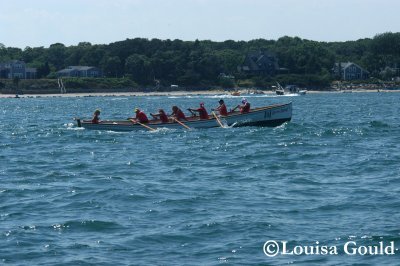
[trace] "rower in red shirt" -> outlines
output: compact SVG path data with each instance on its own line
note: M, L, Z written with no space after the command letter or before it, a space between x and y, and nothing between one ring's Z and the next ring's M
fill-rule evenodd
M94 124L98 124L100 121L100 116L99 118L100 112L100 110L98 109L96 109L93 116L92 123Z
M204 108L204 104L202 101L200 104L200 108L196 109L189 108L188 110L192 112L198 112L200 117L200 119L209 119L209 116L207 111L205 107Z
M162 123L167 123L169 122L169 118L168 117L163 109L159 109L159 113L157 114L153 114L149 113L156 119L160 119Z
M173 106L172 108L173 114L172 112L171 116L180 121L185 120L187 121L187 119L185 115L177 106Z
M150 122L149 121L145 113L138 108L135 108L136 117L133 119L131 119L135 122L146 123Z
M239 108L241 114L250 112L250 104L245 97L244 99L243 97L242 101L242 105L239 105L235 107L232 111L237 110L235 109Z
M222 116L227 116L228 114L227 108L224 102L225 101L221 99L220 98L219 103L220 104L215 110L219 111L219 114Z

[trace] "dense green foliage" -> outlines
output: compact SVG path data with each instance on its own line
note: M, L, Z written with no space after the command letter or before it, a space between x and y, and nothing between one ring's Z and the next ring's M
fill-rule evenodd
M23 49L8 47L0 44L0 62L15 59L22 59L31 67L37 67L39 78L54 77L56 71L71 65L83 65L96 66L103 70L105 76L111 78L127 78L142 86L154 86L157 80L162 85L178 84L184 86L201 86L220 85L224 87L232 87L238 84L261 86L273 84L276 80L286 83L297 83L307 86L323 87L328 85L333 79L331 72L334 62L345 62L350 61L358 64L369 71L372 76L387 79L399 74L388 71L382 72L386 67L398 67L400 60L400 33L382 33L371 39L361 39L356 41L338 42L320 42L285 36L277 40L269 40L259 39L246 42L228 40L223 42L201 41L162 40L156 39L149 40L140 38L124 40L106 45L93 45L86 42L82 42L75 46L67 47L60 43L53 44L48 48L40 47ZM273 77L263 76L247 76L237 72L237 66L240 65L248 52L265 49L276 54L280 66L289 70L288 74ZM219 77L220 72L235 76L235 80L224 80Z

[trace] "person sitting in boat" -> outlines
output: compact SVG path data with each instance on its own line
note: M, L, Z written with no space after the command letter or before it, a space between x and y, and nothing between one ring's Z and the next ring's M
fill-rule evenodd
M132 122L148 123L149 122L148 118L145 113L138 108L134 108L136 109L134 111L136 115L135 118L130 118L134 121Z
M220 112L218 113L222 116L227 116L228 114L227 108L225 104L223 99L220 99L219 102L219 106L216 108L211 110L213 111L216 110Z
M173 111L171 115L171 117L172 117L180 121L185 120L187 121L187 119L185 115L181 110L181 109L176 106L172 106L172 111Z
M191 108L187 109L191 112L198 112L199 114L200 119L209 119L209 116L207 111L205 107L204 108L204 103L202 102L201 101L200 106L198 109L193 109Z
M100 120L100 116L99 118L100 113L101 113L99 109L96 109L93 115L92 123L95 124L99 124Z
M159 113L158 114L154 114L150 113L152 117L156 119L160 119L161 121L161 123L167 123L169 122L169 118L168 117L163 109L158 109Z
M250 104L247 100L246 98L243 98L241 103L243 104L241 105L239 105L233 109L233 111L237 109L238 107L239 109L241 114L250 112Z

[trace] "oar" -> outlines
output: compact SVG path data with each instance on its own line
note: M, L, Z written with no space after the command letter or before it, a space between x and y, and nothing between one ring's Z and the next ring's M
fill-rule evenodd
M238 108L241 106L239 105L238 104L235 108L231 109L231 112L233 112Z
M81 119L80 118L76 118L77 117L73 118L74 121L78 121L77 122L78 127L81 127Z
M190 130L191 128L180 121L176 118L173 118L175 121L184 127Z
M187 110L193 115L191 116L196 116L196 113L191 110L193 109L189 108Z
M221 128L222 127L223 128L224 127L220 120L217 116L213 110L212 113L214 117L215 117L217 121Z
M128 119L133 123L138 124L150 130L151 131L155 131L155 129L151 127L139 122L132 119Z

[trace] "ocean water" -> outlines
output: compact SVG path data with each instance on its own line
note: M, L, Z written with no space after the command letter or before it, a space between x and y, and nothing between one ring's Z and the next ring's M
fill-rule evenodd
M140 107L148 113L161 107L167 110L175 103L183 108L195 107L203 100L209 110L222 96L230 107L237 105L241 98L216 95L183 97L105 97L0 99L0 265L287 265L399 265L400 251L395 251L395 255L347 255L343 246L351 240L351 247L388 245L392 242L400 249L400 103L400 93L358 93L346 94L332 93L301 96L248 96L253 107L293 101L293 121L276 128L251 127L192 130L163 130L122 133L84 130L73 125L72 117L89 117L96 108L102 109L101 119L132 117L133 107ZM276 240L282 251L285 240L289 251L297 250L297 254L278 254L272 257L264 255L264 242ZM336 246L339 254L303 254L300 249L306 246Z

